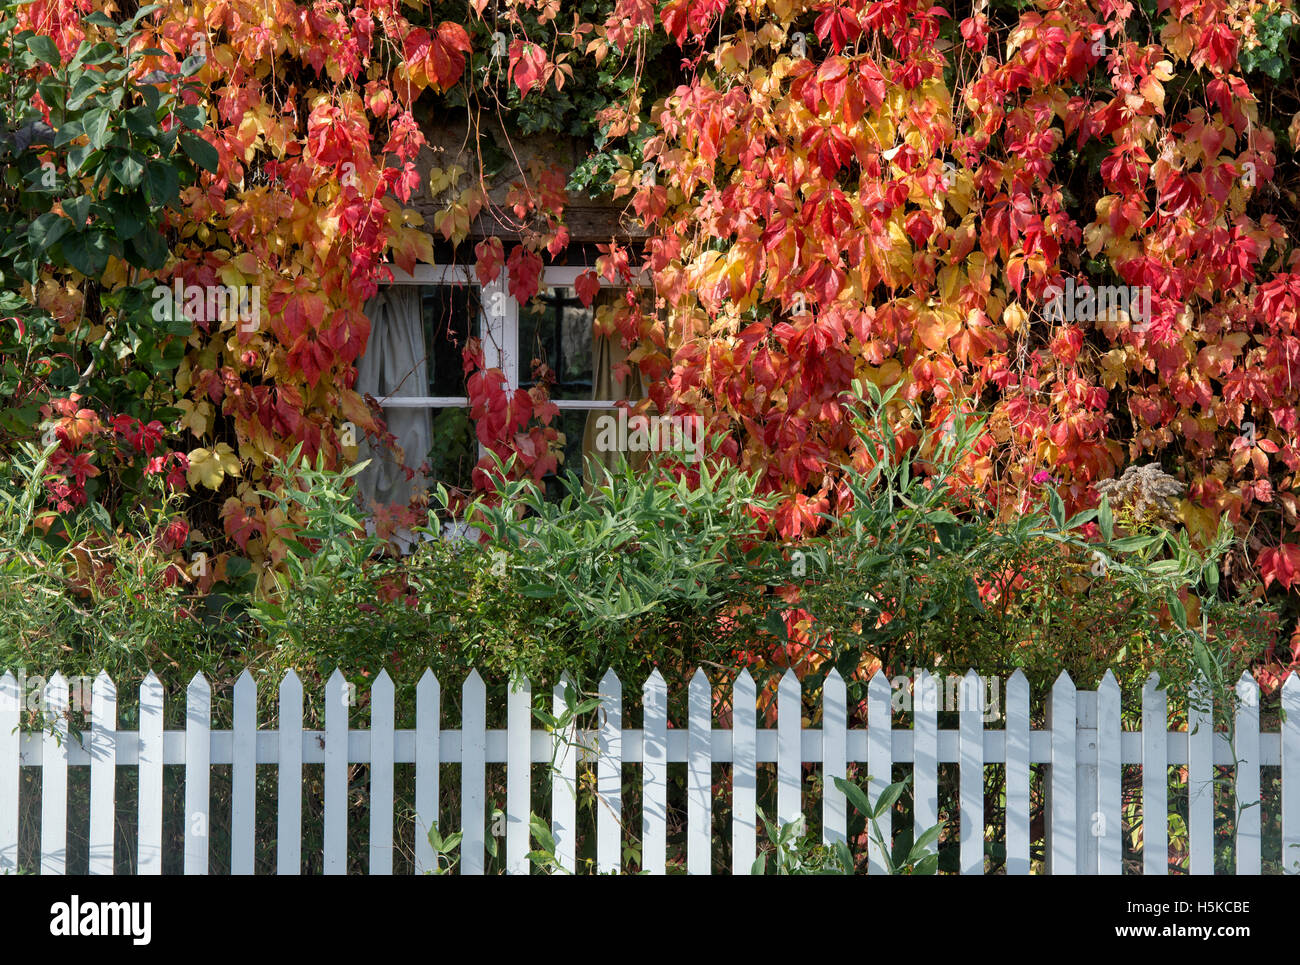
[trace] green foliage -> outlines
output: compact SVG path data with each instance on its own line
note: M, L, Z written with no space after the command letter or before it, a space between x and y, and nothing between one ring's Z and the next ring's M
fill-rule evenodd
M1260 10L1254 15L1258 45L1241 50L1238 58L1243 74L1262 73L1276 81L1290 75L1290 54L1289 47L1296 24L1292 12L1285 10L1270 11Z
M97 12L86 21L113 29L113 42L84 42L66 64L50 38L16 30L11 5L0 16L0 285L0 313L9 317L0 326L0 400L4 405L0 435L18 435L35 424L42 398L75 391L112 411L155 417L169 398L172 373L181 362L190 325L185 319L155 318L152 281L144 274L162 269L168 260L167 211L176 208L182 189L196 181L200 169L216 170L217 151L195 132L207 122L202 107L183 103L200 62L186 61L181 75L151 75L148 83L132 78L132 65L150 51L131 48L139 21L160 7L146 6L120 26ZM36 303L32 287L45 267L103 282L110 258L121 259L128 277L86 287L80 318L69 328L55 324ZM37 94L48 108L48 117L32 106ZM30 71L42 64L49 66L42 76Z

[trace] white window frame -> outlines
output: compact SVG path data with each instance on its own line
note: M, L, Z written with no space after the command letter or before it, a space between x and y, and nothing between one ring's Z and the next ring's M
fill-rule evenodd
M498 302L504 310L497 317L485 312L480 313L479 328L486 369L500 369L506 376L505 388L512 392L519 388L519 304L509 293L508 269L503 265L497 279L487 286L480 285L470 265L433 265L419 264L411 274L391 264L392 282L381 282L381 287L387 285L437 286L446 285L468 285L482 290L481 303L486 304L498 293L502 296ZM391 408L466 408L469 404L467 397L406 396L402 397L376 397L380 406ZM542 288L574 288L578 277L590 267L544 267L541 277ZM613 410L620 400L571 400L551 400L559 410ZM600 283L602 288L625 286L612 284L602 277ZM642 283L645 278L644 271L632 284Z

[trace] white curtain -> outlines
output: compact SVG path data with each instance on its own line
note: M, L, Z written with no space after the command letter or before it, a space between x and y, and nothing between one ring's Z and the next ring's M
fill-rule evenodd
M366 350L358 365L357 392L378 397L415 397L429 395L427 359L419 287L394 285L384 289L366 304L364 311L372 326ZM381 445L375 447L367 439L360 447L361 457L372 461L358 477L357 484L365 505L400 503L406 505L414 494L425 489L425 480L417 470L425 461L432 442L431 412L426 408L385 407L384 414L389 430L395 437L400 454ZM417 471L413 479L407 480L403 465Z

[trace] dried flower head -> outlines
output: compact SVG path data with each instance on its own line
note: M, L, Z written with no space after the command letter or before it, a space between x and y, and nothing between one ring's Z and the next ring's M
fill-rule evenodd
M1161 520L1174 523L1179 520L1170 498L1180 496L1185 488L1180 481L1164 472L1156 462L1141 466L1129 466L1119 478L1099 482L1096 487L1099 493L1108 497L1113 508L1129 508L1137 519L1143 520L1152 515Z

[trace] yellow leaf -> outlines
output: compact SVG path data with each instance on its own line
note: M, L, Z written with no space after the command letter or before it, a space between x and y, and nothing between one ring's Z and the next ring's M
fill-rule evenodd
M198 448L189 453L189 468L187 472L187 479L191 487L201 484L213 490L218 489L227 475L240 476L240 464L238 458L227 443L218 443L214 450Z
M1006 306L1001 317L1004 324L1012 334L1016 334L1027 320L1027 314L1023 308L1017 302L1012 302Z

